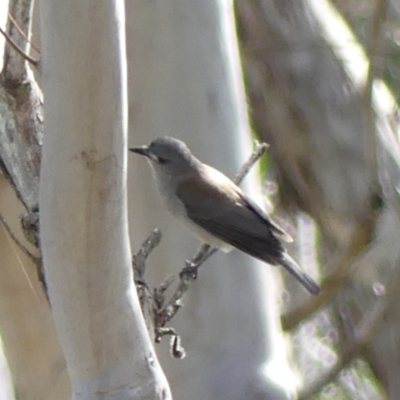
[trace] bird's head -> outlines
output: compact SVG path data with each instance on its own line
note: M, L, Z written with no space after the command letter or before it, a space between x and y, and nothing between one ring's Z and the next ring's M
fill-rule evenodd
M149 146L143 146L131 148L129 150L137 154L145 156L147 158L157 175L167 175L170 177L178 179L185 176L196 168L198 161L192 154L184 142L171 137L163 137L155 139Z

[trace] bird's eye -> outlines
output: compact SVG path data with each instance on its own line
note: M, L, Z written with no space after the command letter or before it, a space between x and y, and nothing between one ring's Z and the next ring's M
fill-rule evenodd
M170 161L166 159L161 157L158 157L158 163L161 164L165 164L169 162Z

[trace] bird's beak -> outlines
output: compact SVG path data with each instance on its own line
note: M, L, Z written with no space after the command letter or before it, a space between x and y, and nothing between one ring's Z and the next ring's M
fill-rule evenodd
M151 158L151 154L148 148L148 146L141 146L139 147L129 148L129 151L136 153L140 155L142 155L149 158L150 156Z

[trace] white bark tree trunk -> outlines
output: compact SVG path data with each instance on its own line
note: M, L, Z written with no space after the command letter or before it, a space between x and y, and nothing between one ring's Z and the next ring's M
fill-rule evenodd
M41 238L46 276L54 319L66 360L73 390L73 399L170 399L168 385L157 360L144 323L132 277L131 258L128 236L126 200L126 81L124 23L124 6L122 1L101 0L73 1L41 0L42 76L45 101L45 138L43 147L40 192Z
M155 137L167 135L183 139L200 159L220 169L232 177L251 151L249 130L230 0L220 0L165 0L161 2L127 1L127 35L130 111L130 145L148 144ZM187 358L181 362L173 361L162 344L160 356L176 400L192 400L215 399L221 400L284 399L293 388L292 376L287 362L287 353L278 322L278 294L276 277L270 267L235 251L230 254L218 254L201 267L198 280L191 288L185 299L185 306L172 324L182 336L183 344L187 351ZM135 250L154 227L159 227L164 233L162 243L149 260L147 271L153 283L157 284L172 272L178 272L197 247L197 241L168 215L156 192L149 169L144 160L132 155L130 161L130 217ZM256 181L254 177L247 181L246 191L255 192Z

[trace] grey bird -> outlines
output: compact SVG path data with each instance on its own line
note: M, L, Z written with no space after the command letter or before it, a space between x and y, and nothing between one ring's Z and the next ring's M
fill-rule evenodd
M201 240L224 251L228 251L234 247L250 255L271 265L281 265L303 285L310 293L317 295L320 291L319 287L297 264L287 253L280 240L291 241L290 236L267 216L264 211L244 194L240 188L221 172L203 163L193 155L184 142L170 137L156 138L149 146L129 148L132 152L145 156L150 163L158 189L169 211L176 217Z

